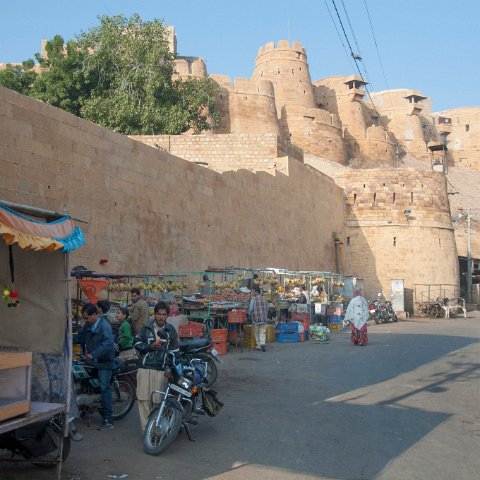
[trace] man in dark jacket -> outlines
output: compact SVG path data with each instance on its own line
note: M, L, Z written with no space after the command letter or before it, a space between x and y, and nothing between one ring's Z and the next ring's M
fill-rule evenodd
M162 332L162 337L167 337L169 341L168 350L178 350L178 335L173 325L166 323L167 317L169 313L169 307L167 303L159 302L154 306L154 319L149 321L141 327L140 331L134 341L134 346L140 355L138 372L137 373L137 397L142 430L145 429L152 407L150 403L150 396L153 390L165 391L166 381L164 375L166 356L166 344L160 341L159 332Z
M112 407L112 398L110 384L111 377L115 364L115 355L113 338L111 326L108 320L98 316L97 306L93 305L89 305L85 311L86 317L86 324L78 334L74 336L74 343L81 344L87 361L97 368L98 374L99 385L101 396L103 422L98 429L102 431L113 428Z

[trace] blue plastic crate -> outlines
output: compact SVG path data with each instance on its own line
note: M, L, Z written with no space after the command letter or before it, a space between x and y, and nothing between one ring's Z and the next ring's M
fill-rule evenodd
M279 324L279 333L285 334L298 333L298 323L294 322L289 322L291 323L283 323Z
M298 333L279 333L277 337L277 341L281 343L297 343L298 341Z
M342 319L342 316L338 315L328 315L327 320L328 323L332 323L333 324L337 323L341 323Z

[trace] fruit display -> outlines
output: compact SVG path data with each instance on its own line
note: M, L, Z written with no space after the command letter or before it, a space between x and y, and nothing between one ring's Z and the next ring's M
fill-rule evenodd
M154 292L171 292L183 290L188 288L188 284L186 282L178 281L158 280L149 282L145 281L133 282L112 282L106 287L107 291L112 292L129 291L133 288L137 288L143 290Z
M312 286L319 285L323 285L326 281L326 279L322 277L317 277L312 279L311 284Z

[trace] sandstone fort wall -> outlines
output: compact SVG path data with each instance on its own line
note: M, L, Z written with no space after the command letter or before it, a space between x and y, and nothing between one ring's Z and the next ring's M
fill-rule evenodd
M346 222L346 257L354 274L365 279L367 297L374 297L379 290L390 296L392 279L404 279L407 295L406 301L408 310L413 310L413 299L411 293L414 289L414 284L447 284L458 285L459 274L456 245L450 215L445 176L439 173L433 172L416 172L412 170L393 170L363 170L360 176L356 171L345 171L341 174L347 199Z
M335 264L332 231L342 231L344 214L343 193L328 177L294 159L278 158L279 169L271 173L241 170L218 173L88 122L67 113L0 87L0 199L60 211L66 203L72 216L86 219L86 246L73 255L72 265L80 264L101 272L148 272L188 270L200 270L211 264L223 264L262 267L272 266L295 269L335 270ZM312 221L310 210L304 206L318 204L318 221ZM99 265L99 258L106 258L110 261L103 267ZM340 266L345 269L344 261L340 257Z

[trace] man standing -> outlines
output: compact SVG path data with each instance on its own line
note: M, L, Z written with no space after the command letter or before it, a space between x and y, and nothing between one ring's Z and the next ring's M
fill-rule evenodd
M137 397L142 430L145 430L149 415L153 407L150 402L150 396L153 390L165 391L166 385L166 381L164 374L166 357L166 344L160 341L158 334L160 332L169 339L168 350L178 350L178 335L173 325L166 323L167 317L169 313L169 305L163 302L158 302L154 308L154 318L143 325L135 340L134 345L135 349L140 353L139 366L137 374Z
M133 335L138 334L142 325L146 324L148 320L148 306L146 301L141 298L141 294L139 288L132 288L130 292L131 294L133 305L129 308L130 312L130 318L134 321Z
M115 357L114 344L111 325L109 321L102 317L98 316L97 306L93 305L89 305L85 310L86 318L86 324L78 334L74 336L73 342L81 344L87 361L97 368L102 407L101 414L104 420L97 430L103 431L113 428L112 407L112 398L110 384L111 377L115 364Z
M261 350L265 353L266 349L265 343L266 341L266 331L268 316L268 303L263 296L260 287L254 284L252 293L253 297L250 303L248 314L251 316L253 329L256 343L256 349Z

